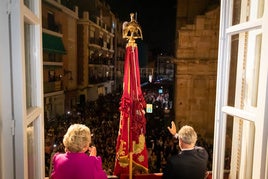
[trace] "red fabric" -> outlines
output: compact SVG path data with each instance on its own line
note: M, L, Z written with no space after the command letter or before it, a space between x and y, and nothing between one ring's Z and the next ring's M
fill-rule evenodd
M116 157L114 171L114 175L129 174L129 154L133 152L133 159L132 163L133 167L133 172L146 173L148 172L148 157L146 145L145 140L146 126L146 122L144 108L145 110L146 103L142 94L140 83L140 77L138 57L138 51L137 47L128 46L126 50L125 63L124 70L123 93L120 104L120 119L119 130L117 139L116 152Z

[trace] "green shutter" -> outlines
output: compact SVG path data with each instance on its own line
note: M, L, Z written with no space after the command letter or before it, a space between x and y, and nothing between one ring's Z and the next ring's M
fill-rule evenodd
M55 36L48 34L44 33L42 34L43 40L43 51L50 52L48 53L53 53L66 54L66 51L63 44L62 39L63 38Z

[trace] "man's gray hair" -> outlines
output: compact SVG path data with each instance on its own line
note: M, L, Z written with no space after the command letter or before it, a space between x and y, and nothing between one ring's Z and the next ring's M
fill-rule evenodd
M187 144L195 144L197 140L197 135L194 129L193 128L193 127L187 125L183 126L179 131L178 134L180 140L183 140L181 141Z

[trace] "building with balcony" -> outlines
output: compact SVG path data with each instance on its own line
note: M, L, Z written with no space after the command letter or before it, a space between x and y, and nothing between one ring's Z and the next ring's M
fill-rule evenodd
M54 117L57 115L61 115L72 108L77 102L77 42L77 32L78 8L67 1L61 0L56 1L54 0L42 0L42 19L43 55L43 75L44 97L44 105L45 119L49 119Z
M77 33L78 39L77 43L78 49L78 77L79 95L80 103L83 103L88 100L92 101L97 99L99 95L105 95L114 91L115 87L115 59L114 40L115 34L116 20L115 16L111 11L108 5L98 0L92 0L88 1L78 1L78 5L80 10L79 15L79 19L77 27Z
M126 43L127 43L126 39L123 39L123 34L122 30L123 22L119 19L117 17L116 21L115 36L115 74L115 87L117 91L120 91L122 89L123 85L124 67L125 56L126 48Z
M156 65L156 79L160 79L161 80L165 79L173 81L174 79L175 68L174 61L174 57L170 56L160 55L157 56Z

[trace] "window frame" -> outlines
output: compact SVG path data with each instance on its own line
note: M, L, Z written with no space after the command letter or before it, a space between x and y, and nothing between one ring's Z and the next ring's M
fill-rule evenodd
M217 82L216 95L214 137L213 160L213 179L223 179L224 171L225 143L227 115L233 116L253 123L255 127L255 136L253 139L254 144L253 151L253 160L251 164L252 166L252 178L267 178L267 165L266 161L267 157L267 146L265 142L266 140L267 142L268 130L263 126L268 125L268 115L265 110L268 106L268 96L267 92L268 88L267 76L268 70L268 63L265 59L268 55L267 49L264 48L268 46L268 26L266 22L268 21L268 1L264 0L257 3L251 3L249 20L240 24L232 25L233 6L234 2L233 0L228 0L224 1L221 1L220 27L219 38L218 61ZM260 54L260 65L258 81L259 80L257 94L257 107L250 107L246 106L243 110L236 106L228 106L228 98L230 66L231 46L231 37L232 35L256 29L262 33L262 44ZM245 15L248 8L243 6L249 1L241 0L241 16ZM240 174L234 178L243 178L243 176L246 172L246 166L239 166ZM258 10L257 12L258 7L256 4L263 7L263 16L259 17ZM236 90L241 90L240 86L241 80L236 80ZM239 60L238 62L237 76L243 75L243 71L239 71ZM236 149L245 152L245 147L240 149ZM234 129L233 133L238 133L235 128ZM240 96L236 96L236 102ZM248 132L253 129L247 128ZM232 167L230 172L232 175ZM232 160L235 158L232 155ZM238 55L240 53L238 48ZM246 158L242 158L243 161ZM238 91L236 94L241 92Z
M43 68L42 55L42 45L41 0L29 0L27 6L23 3L27 1L22 0L18 1L9 1L10 9L10 34L11 50L10 48L11 57L12 89L13 110L14 126L14 147L14 176L16 177L29 179L33 178L36 179L40 179L44 178L44 145L43 102L43 79L42 72ZM24 27L25 23L31 25L31 33L29 34L30 42L29 56L27 56L31 62L30 76L31 82L32 97L30 98L32 106L27 109L26 100L27 82L26 78L25 51L25 38ZM29 149L27 127L31 125L34 129L32 134L33 140L32 150ZM31 155L33 156L32 161L36 161L33 166L32 173L29 172L30 169L29 164L30 160L28 157L28 150L32 151Z

